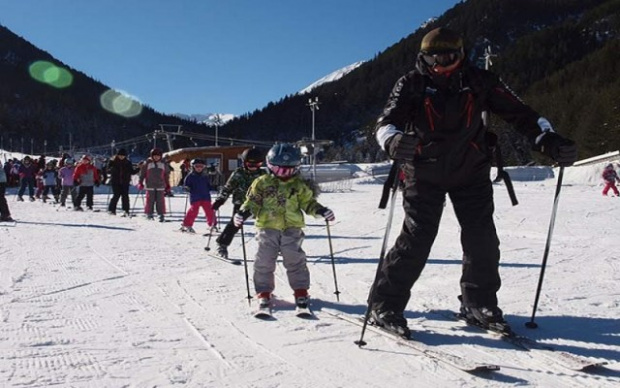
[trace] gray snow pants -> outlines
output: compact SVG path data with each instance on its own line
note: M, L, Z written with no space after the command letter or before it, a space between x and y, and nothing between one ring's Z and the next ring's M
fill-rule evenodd
M275 278L276 260L279 252L282 254L284 267L286 268L289 285L293 290L308 289L310 284L310 277L306 262L306 254L301 247L305 235L302 229L296 228L290 228L283 231L272 229L259 229L257 233L258 249L255 258L253 279L256 293L267 292L272 293L275 287Z

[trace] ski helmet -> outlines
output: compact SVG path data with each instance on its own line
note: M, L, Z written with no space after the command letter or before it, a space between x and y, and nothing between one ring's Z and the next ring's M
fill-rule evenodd
M199 158L196 158L192 160L191 163L192 166L201 165L205 166L206 164L204 160Z
M281 143L273 146L269 151L266 158L269 170L275 175L280 178L290 178L298 172L302 157L300 149L292 144L286 143Z
M85 154L86 155L83 155L81 159L82 161L86 161L90 162L91 161L91 157L90 156Z
M259 150L255 148L250 148L252 149L247 149L242 153L241 157L243 164L245 168L260 168L263 162L264 157L263 153Z
M67 165L73 165L75 163L74 159L70 158L67 158L64 163Z
M150 152L150 156L152 157L156 155L163 156L163 151L159 148L153 148Z
M440 75L452 72L459 66L464 56L464 47L462 37L454 31L446 28L441 27L432 30L424 36L422 40L418 59L420 64L424 66L431 74L436 74Z

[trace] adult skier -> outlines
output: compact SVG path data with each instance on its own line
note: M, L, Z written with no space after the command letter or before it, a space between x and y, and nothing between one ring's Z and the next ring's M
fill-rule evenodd
M371 319L382 327L408 337L410 332L403 313L409 300L411 288L422 272L437 233L446 195L450 198L460 225L463 256L461 286L461 312L468 320L477 322L484 327L501 326L508 329L498 302L496 294L500 287L500 278L498 270L500 256L499 245L493 218L494 204L490 168L489 137L482 119L482 113L487 110L507 121L532 142L534 149L552 158L561 166L571 166L578 156L575 143L557 134L548 121L523 102L493 73L468 64L462 36L446 28L436 28L423 37L414 70L398 80L376 125L376 140L392 159L401 163L405 175L404 200L405 220L395 244L386 255L371 293Z

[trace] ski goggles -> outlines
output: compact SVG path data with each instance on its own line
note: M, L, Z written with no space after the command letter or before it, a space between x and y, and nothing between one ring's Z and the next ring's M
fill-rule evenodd
M421 57L425 64L431 67L439 66L443 67L447 67L452 65L456 63L461 57L461 51L449 51L451 52L433 53L435 54L425 53L421 53Z
M263 163L261 162L251 162L249 161L245 163L246 168L259 168L261 167Z
M268 166L271 171L276 177L281 178L287 178L291 177L296 174L298 170L298 166L278 166L272 165L268 163Z

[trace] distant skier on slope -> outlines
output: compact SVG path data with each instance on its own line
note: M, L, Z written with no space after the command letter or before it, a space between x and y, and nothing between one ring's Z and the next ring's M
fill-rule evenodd
M462 36L446 28L437 28L426 34L422 40L415 69L398 80L376 125L376 139L392 160L402 162L405 174L404 207L406 215L400 236L385 257L373 288L371 304L371 316L376 323L399 334L409 336L409 329L403 313L410 298L410 290L424 268L438 230L446 194L450 197L461 228L463 259L461 286L461 314L485 326L506 324L495 293L500 289L499 262L499 243L493 219L493 191L490 179L490 138L482 119L483 111L488 110L513 125L534 144L534 149L550 157L562 166L571 166L578 156L575 143L555 133L549 122L520 100L496 75L468 64Z
M615 184L616 181L620 182L620 179L613 166L610 162L605 168L602 174L602 177L605 183L604 190L603 188L602 195L607 196L610 188L616 196L620 196L620 194Z

